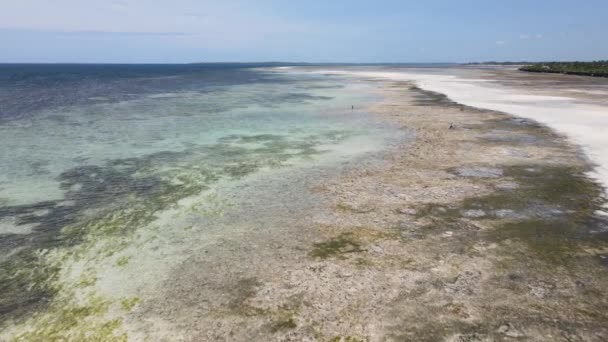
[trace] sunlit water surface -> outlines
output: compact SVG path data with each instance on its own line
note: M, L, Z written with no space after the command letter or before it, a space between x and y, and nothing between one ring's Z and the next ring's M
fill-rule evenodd
M212 239L237 229L247 229L243 200L260 197L275 184L284 184L290 177L346 162L380 150L402 136L393 128L380 123L364 111L365 106L376 99L368 85L322 75L303 75L224 65L160 66L33 66L4 65L0 67L0 263L0 317L4 331L0 338L20 337L28 339L63 336L103 338L113 334L133 306L155 294L151 290L167 276L174 265ZM214 219L231 211L240 213L238 225L214 225ZM266 212L252 212L250 216L273 225L272 207ZM258 184L241 196L227 196L249 182ZM292 199L306 201L306 193Z

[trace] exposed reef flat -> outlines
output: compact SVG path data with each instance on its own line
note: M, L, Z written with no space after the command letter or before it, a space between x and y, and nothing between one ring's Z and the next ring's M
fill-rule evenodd
M543 125L504 114L458 105L440 94L422 91L410 83L376 81L383 98L371 111L415 134L416 139L394 147L380 158L381 162L350 164L343 173L305 180L295 175L292 182L279 185L286 191L271 194L251 209L282 205L279 216L267 221L268 226L206 247L204 255L192 255L170 278L160 299L143 304L133 315L140 321L172 322L147 332L171 340L177 332L182 340L442 341L488 341L513 339L535 341L600 341L608 339L606 245L603 224L593 214L602 201L601 188L584 175L589 166L577 149ZM290 206L293 194L308 189L309 206ZM278 221L286 224L280 229L269 228ZM501 139L490 139L499 131Z
M233 177L255 177L247 182L221 185L211 194L183 200L181 205L192 209L187 212L172 212L171 205L159 218L154 236L136 234L126 247L121 239L110 241L111 263L134 274L118 306L90 297L87 306L52 308L51 315L36 317L34 327L17 332L18 340L52 340L66 336L59 328L74 332L72 337L125 340L196 341L482 341L520 340L537 341L604 341L608 339L608 248L604 221L594 215L603 202L602 187L586 176L590 166L578 149L561 136L535 122L492 111L463 106L440 94L421 90L409 82L364 79L347 81L376 85L380 100L368 109L381 119L414 135L390 147L383 153L357 158L336 167L319 167L295 170L274 169L272 178L236 169ZM138 275L160 274L162 281L151 289L138 281ZM161 228L166 219L184 227L182 231L170 235ZM76 282L84 289L97 279L93 274ZM111 281L101 277L95 286L113 288ZM170 266L165 264L165 255L178 255ZM172 250L177 243L189 245L177 253ZM144 219L156 208L143 207ZM107 218L109 228L121 216ZM172 200L159 191L163 203ZM269 135L258 139L277 139Z

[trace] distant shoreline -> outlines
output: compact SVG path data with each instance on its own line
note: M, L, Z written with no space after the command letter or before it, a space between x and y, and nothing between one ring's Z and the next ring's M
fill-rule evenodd
M593 62L548 62L529 64L518 69L521 71L543 73L552 73L573 75L597 77L608 77L608 61L595 61Z
M538 73L544 73L561 74L596 77L608 77L608 61L578 62L527 62L523 61L513 62L500 62L491 61L487 62L477 62L463 64L466 66L503 66L518 67L519 71Z

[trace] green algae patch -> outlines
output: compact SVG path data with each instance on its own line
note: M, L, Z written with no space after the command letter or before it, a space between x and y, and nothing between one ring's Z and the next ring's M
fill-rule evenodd
M577 167L563 166L549 166L520 165L509 167L505 169L505 176L512 177L524 185L521 190L524 195L546 201L550 203L566 204L570 206L574 206L581 201L593 204L596 204L601 198L601 189L598 184L589 179L585 174L586 169Z
M270 331L273 333L279 332L279 331L295 329L297 326L297 324L294 318L295 317L286 317L275 321L270 324Z
M224 167L223 172L228 175L234 179L239 179L254 173L259 170L262 166L255 162L242 162L237 164L231 165Z
M466 210L481 209L486 213L486 217L497 220L496 228L486 232L486 238L497 241L514 240L525 244L534 255L547 261L562 263L581 251L582 247L587 244L602 243L587 231L595 222L595 214L605 200L602 195L601 187L585 175L585 169L576 167L555 165L516 165L505 168L505 176L514 179L520 186L515 189L499 191L489 195L465 200L462 205ZM500 214L507 211L514 214L510 217L501 217Z
M96 274L92 271L88 270L90 271L83 272L83 273L80 277L80 279L76 285L76 287L83 288L92 286L96 283L98 279Z
M416 218L426 220L428 229L422 230L427 234L438 234L448 230L461 236L468 233L470 238L507 243L511 240L526 249L521 257L528 258L532 256L542 261L562 264L582 253L584 247L606 243L602 238L589 232L596 222L596 212L604 202L601 187L595 182L587 177L585 168L566 165L525 164L501 166L504 174L499 178L482 180L489 184L507 179L517 185L516 187L498 188L491 194L468 198L459 203L449 205L432 203L422 205L416 208ZM486 228L480 231L476 224Z
M524 210L538 204L550 205L565 210L576 211L576 216L591 215L597 209L603 200L601 193L601 188L584 174L585 170L581 168L562 166L517 165L504 168L504 176L512 178L520 185L517 189L509 190L501 190L486 196L470 198L463 202L463 208L478 208L490 210L497 209L503 209Z
M98 297L93 297L87 299L87 304L80 304L66 303L58 301L52 305L46 313L33 316L31 324L26 331L13 337L10 341L106 341L127 341L127 336L117 332L122 325L122 321L118 319L113 319L107 320L102 317L107 313L110 303Z
M121 300L121 308L125 311L129 312L132 311L135 306L141 302L141 299L137 297L133 297L131 298L125 298Z
M74 283L60 278L63 270L69 270L71 263L85 259L91 261L105 259L128 247L132 233L155 220L155 212L167 208L179 199L199 192L201 188L198 184L176 185L154 182L153 189L144 198L129 194L125 200L116 194L117 210L99 209L88 215L86 220L78 222L65 221L66 225L59 230L52 231L55 236L49 236L48 248L42 249L37 245L23 246L21 250L2 262L2 269L6 271L0 274L0 306L3 318L19 318L36 311L41 313L32 317L46 317L47 310L55 315L68 318L78 314L87 314L87 307L74 306L62 300L66 309L62 311L58 308L54 298L71 298L64 293L71 289L80 291L95 285L97 278L93 271L84 271ZM49 223L40 223L49 226L62 219L62 215L78 217L86 208L85 203L76 205L77 209L54 209L50 211ZM61 325L54 321L34 319L25 324L38 326L38 332L52 329L44 324ZM109 173L100 168L92 168L90 172L102 174ZM92 177L83 175L85 171L81 168L73 177ZM83 193L77 196L96 198L94 194ZM117 266L126 265L127 259L119 259ZM41 334L32 332L32 339ZM52 331L50 339L58 333ZM106 325L104 329L109 329L110 325Z
M567 220L591 217L604 201L600 186L591 180L583 173L587 170L580 168L564 166L530 165L516 165L504 167L504 177L512 179L519 185L512 189L500 189L488 195L477 197L467 198L457 207L452 206L448 208L432 204L419 208L417 217L434 216L454 220L466 210L480 210L484 213L477 216L469 216L469 218L492 218L497 219L508 218L510 212L518 214L519 219L526 218L550 218L566 217Z
M131 256L122 256L116 261L116 265L119 267L125 267L129 262L131 258Z
M45 307L48 303L43 298L51 298L57 293L59 289L56 285L60 270L60 266L56 264L47 264L46 259L47 250L40 251L22 250L12 257L7 259L0 263L0 302L0 320L4 320L11 312L13 317L19 317L26 314L27 310L32 308L41 309Z
M293 296L288 303L281 305L276 309L268 310L263 314L271 321L264 326L272 333L284 332L298 328L297 318L297 314L301 304L301 296L296 296L296 300Z
M344 257L345 254L362 252L364 251L361 247L360 243L355 240L352 233L343 233L337 237L324 242L314 244L313 250L309 253L312 257L324 259L334 257Z
M374 266L376 264L368 258L366 258L360 257L355 260L355 265L361 268L365 268Z
M31 236L14 241L18 249L0 264L0 287L0 317L2 321L24 318L36 313L37 318L59 311L56 301L66 296L65 291L91 292L97 281L95 273L76 275L75 280L60 279L63 273L70 273L70 264L102 261L110 257L115 267L124 268L130 263L130 256L117 256L132 243L134 234L140 230L150 228L158 212L177 207L180 200L201 193L220 180L243 178L264 168L283 167L289 159L310 157L326 152L317 149L317 145L339 142L354 134L348 132L332 131L325 134L292 138L272 135L240 136L206 146L194 146L182 152L164 151L141 157L112 160L103 165L84 165L67 170L58 178L70 204L49 201L20 206L0 207L0 218L16 217L18 224L39 224ZM229 203L210 197L180 212L211 217L222 216ZM47 319L26 320L39 331L51 329L44 324L57 324ZM64 302L65 308L73 308L75 314L84 311ZM261 313L256 308L243 308L253 314ZM58 257L51 261L46 257L49 251ZM43 209L44 215L33 215ZM359 249L355 243L349 249Z
M556 262L563 263L581 251L581 247L579 237L581 227L574 222L555 220L550 221L534 219L536 220L527 220L508 222L501 225L495 230L490 233L491 238L501 241L512 239L525 243L535 255L545 260Z
M204 217L222 217L224 214L226 209L235 206L227 200L219 198L221 197L216 193L210 193L199 200L198 200L182 211L183 214L194 214L201 215ZM194 227L190 226L183 229L189 230Z

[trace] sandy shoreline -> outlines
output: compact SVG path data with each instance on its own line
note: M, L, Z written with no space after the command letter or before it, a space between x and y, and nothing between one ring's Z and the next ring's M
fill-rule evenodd
M324 70L318 72L352 75L360 77L377 77L400 81L413 81L422 89L444 94L454 101L472 107L494 110L537 121L565 135L575 144L581 147L596 166L590 175L602 183L604 187L608 188L608 134L604 134L608 129L608 81L576 76L524 74L509 68L486 69L463 69L453 72L446 70L441 74L418 70L413 72L407 70L373 71Z

